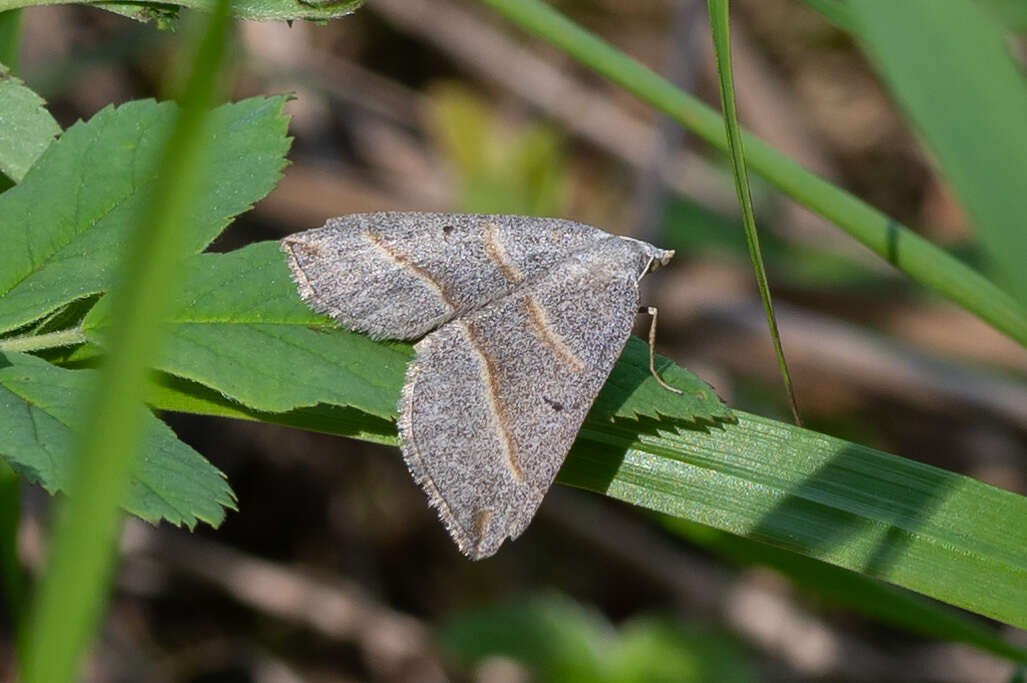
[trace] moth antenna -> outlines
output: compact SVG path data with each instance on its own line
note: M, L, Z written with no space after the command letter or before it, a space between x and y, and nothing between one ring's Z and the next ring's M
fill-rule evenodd
M645 275L649 273L653 263L655 260L655 256L650 256L645 268L641 272L641 273L636 279L635 285L638 286ZM644 309L640 308L641 313Z
M645 312L651 316L651 323L648 336L649 346L649 368L652 375L663 388L677 394L683 394L682 390L669 385L657 374L654 363L656 330L658 313L658 309L653 305L648 307L640 307L640 312Z

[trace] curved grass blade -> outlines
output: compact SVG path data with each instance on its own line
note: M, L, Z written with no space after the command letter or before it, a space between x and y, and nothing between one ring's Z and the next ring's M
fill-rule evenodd
M729 0L708 0L708 7L715 52L725 126L736 189L741 210L748 249L780 371L795 423L801 426L801 420L794 389L785 358L772 303L768 280L760 247L749 186L734 97L729 26Z
M616 426L583 430L580 438L591 443L561 471L560 481L771 544L907 588L1019 627L1027 627L1027 527L1017 522L1027 518L1027 498L943 470L796 427L736 411L737 423L722 423L707 429L665 429L656 424L641 429Z
M786 194L834 223L913 279L970 311L1010 337L1027 346L1027 315L1011 296L982 275L891 218L852 195L810 172L748 132L743 132L742 137L750 167ZM480 0L510 20L562 50L595 72L611 80L680 123L706 142L723 151L727 149L722 118L695 98L679 90L668 81L569 20L539 0Z

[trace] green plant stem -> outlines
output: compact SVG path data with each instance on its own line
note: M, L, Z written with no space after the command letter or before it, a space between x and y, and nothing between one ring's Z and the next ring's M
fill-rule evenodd
M739 132L733 86L730 40L729 7L728 0L708 0L708 9L715 51L724 120L735 182L748 248L777 360L795 423L801 427L802 423L794 390L784 354L770 293L769 284L760 248L745 163L744 152Z
M80 327L76 327L54 332L37 335L27 335L3 339L0 339L0 352L27 352L74 345L87 341L85 334Z
M965 308L1023 345L1027 347L1027 315L1011 296L982 275L891 218L852 195L807 170L750 133L743 131L742 138L750 167L789 196L834 223L913 279ZM480 0L510 20L564 51L587 67L609 79L676 120L706 142L723 151L729 150L721 116L695 98L681 91L668 81L577 25L539 0Z
M149 360L159 347L162 320L179 275L185 247L179 226L185 222L203 169L204 125L223 61L230 8L228 0L220 1L197 50L178 118L166 145L157 192L152 195L123 260L121 277L111 294L116 329L110 351L91 402L83 407L85 414L70 491L57 516L52 553L37 596L30 628L24 641L23 680L27 683L58 683L75 679L79 658L89 642L102 612L120 523L119 505L139 450L145 413L142 404Z
M11 612L11 621L17 629L20 625L23 601L23 580L22 571L17 556L17 535L20 518L20 479L4 460L0 458L0 586L3 590L3 594Z
M21 9L0 12L0 63L7 67L12 74L17 72L18 68L21 24Z

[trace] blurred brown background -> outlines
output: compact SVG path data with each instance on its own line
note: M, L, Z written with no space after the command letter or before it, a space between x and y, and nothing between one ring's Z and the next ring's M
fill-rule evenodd
M126 529L125 560L89 680L215 682L521 680L1005 681L1010 665L964 646L938 644L871 622L824 602L772 572L735 564L673 532L651 516L597 496L556 487L530 529L492 559L473 564L458 554L393 449L272 426L185 416L167 416L178 434L228 474L240 504L221 529L187 532L132 523ZM660 306L659 350L707 380L732 407L789 419L747 258L727 161L632 99L467 0L370 0L356 15L324 25L240 24L232 97L291 92L291 163L276 191L228 229L213 248L226 250L322 224L328 216L370 210L457 210L559 215L679 250L674 266L647 280L646 302ZM785 346L807 426L1026 493L1027 353L985 325L909 283L848 237L753 178L756 208ZM732 4L737 96L742 122L792 157L974 262L966 220L858 50L846 36L797 1L739 0ZM93 9L65 6L26 11L21 74L65 127L112 103L156 96L179 36ZM704 2L661 0L568 0L553 4L609 41L718 107ZM25 528L25 553L38 558L38 523ZM35 520L45 517L46 498L30 495Z

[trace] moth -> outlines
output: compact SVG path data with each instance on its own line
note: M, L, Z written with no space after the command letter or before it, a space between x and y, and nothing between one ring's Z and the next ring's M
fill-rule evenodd
M399 436L404 461L462 552L475 560L489 556L525 530L557 474L588 411L622 351L639 310L639 280L671 259L674 252L567 220L506 215L407 213L368 213L329 219L323 227L291 235L281 242L302 301L346 327L378 339L414 340L416 357L408 367L399 407Z

